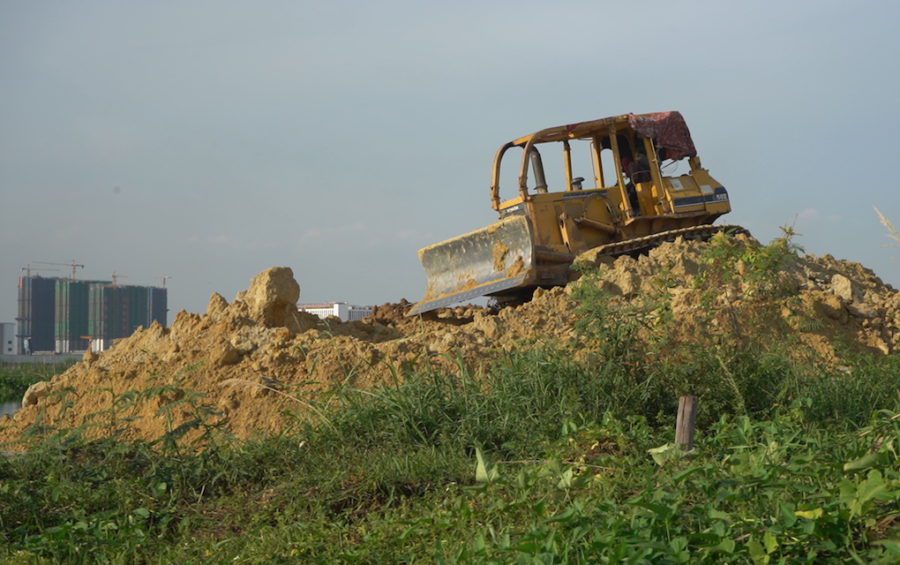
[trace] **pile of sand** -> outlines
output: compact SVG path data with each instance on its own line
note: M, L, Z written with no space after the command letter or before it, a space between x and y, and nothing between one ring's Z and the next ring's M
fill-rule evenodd
M592 282L617 297L620 304L663 300L677 323L671 325L684 333L687 340L709 330L704 324L723 324L721 317L710 316L710 311L727 314L734 333L757 334L768 332L786 334L814 348L822 359L829 363L840 362L834 348L838 345L887 354L900 350L900 293L859 263L838 260L831 256L786 255L788 260L776 268L767 267L764 247L749 236L741 235L731 238L721 235L711 243L679 240L665 244L636 259L621 257L613 261L586 253L579 260L601 266L599 277ZM730 253L715 253L727 247ZM762 326L749 323L765 321Z
M778 318L767 322L769 332L790 332L825 364L839 362L833 345L849 341L874 354L891 354L900 349L900 294L861 265L825 257L804 256L775 276L776 282L752 280L752 266L732 257L725 271L737 274L730 279L710 276L722 269L708 258L707 243L680 241L663 245L639 258L620 257L614 261L585 254L580 261L602 264L597 274L558 288L537 291L529 303L496 311L475 307L461 307L412 318L403 316L411 305L407 301L377 307L371 317L361 322L325 322L295 309L301 291L290 268L276 267L261 273L230 304L219 294L212 295L205 315L180 312L169 330L156 325L140 330L101 355L87 353L83 361L49 382L36 385L25 395L23 410L0 421L0 442L15 440L27 428L37 422L59 428L84 427L90 436L116 431L126 437L155 439L180 426L191 427L199 418L242 437L284 430L309 399L324 389L340 385L366 388L392 382L409 369L426 363L450 368L461 358L475 368L491 363L500 352L543 343L560 344L579 356L594 346L575 332L576 304L572 296L581 285L596 285L609 293L614 308L646 303L665 305L685 341L710 330L710 324L732 324L736 332L764 331L747 323L763 310ZM738 236L733 243L746 251L760 248L752 238ZM184 438L197 437L201 429L192 429Z

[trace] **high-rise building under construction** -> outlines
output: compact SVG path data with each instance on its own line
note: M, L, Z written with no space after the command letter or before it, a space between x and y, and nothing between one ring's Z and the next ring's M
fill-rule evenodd
M24 353L45 352L62 353L89 349L106 350L117 339L129 336L139 327L147 327L154 322L167 325L167 288L111 284L107 281L92 281L34 276L24 276L19 278L17 328L18 350Z

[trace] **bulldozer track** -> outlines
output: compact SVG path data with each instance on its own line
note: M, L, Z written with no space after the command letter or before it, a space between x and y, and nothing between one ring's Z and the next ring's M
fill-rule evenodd
M601 254L612 256L619 256L631 253L646 251L666 242L671 242L680 237L689 240L697 240L706 241L718 233L725 233L729 235L736 235L741 234L752 235L746 228L736 225L704 225L665 231L651 235L608 244L593 249L599 249ZM493 296L493 307L498 310L507 307L520 305L530 301L533 288L528 288L519 293L513 293L503 296Z
M741 226L733 225L703 225L666 231L642 237L604 245L598 247L599 253L614 256L646 250L666 242L670 242L679 237L692 240L707 240L719 233L726 233L730 235L746 234L750 235L749 231Z

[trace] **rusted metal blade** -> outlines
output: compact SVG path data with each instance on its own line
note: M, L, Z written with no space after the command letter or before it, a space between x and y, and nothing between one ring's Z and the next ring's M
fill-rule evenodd
M458 302L482 296L494 294L531 283L534 277L534 248L531 227L526 216L511 216L489 226L419 250L419 257L427 273L428 286L424 298L412 308L407 315L415 315Z

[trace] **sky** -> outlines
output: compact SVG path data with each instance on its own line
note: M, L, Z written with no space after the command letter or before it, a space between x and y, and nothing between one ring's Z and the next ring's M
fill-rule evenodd
M108 279L116 271L124 284L160 285L168 275L170 322L178 310L203 311L212 291L231 299L257 273L273 265L291 266L301 286L301 302L344 301L365 305L422 297L426 284L417 249L495 221L488 196L493 153L504 142L542 128L623 113L679 110L685 116L705 167L728 188L734 211L721 221L745 226L762 242L779 235L779 226L793 224L806 251L860 261L894 286L900 286L900 247L891 248L872 206L900 224L900 203L896 175L900 106L897 102L900 4L891 2L501 2L107 1L0 1L0 322L16 316L16 286L22 267L38 261L85 264L79 278Z

